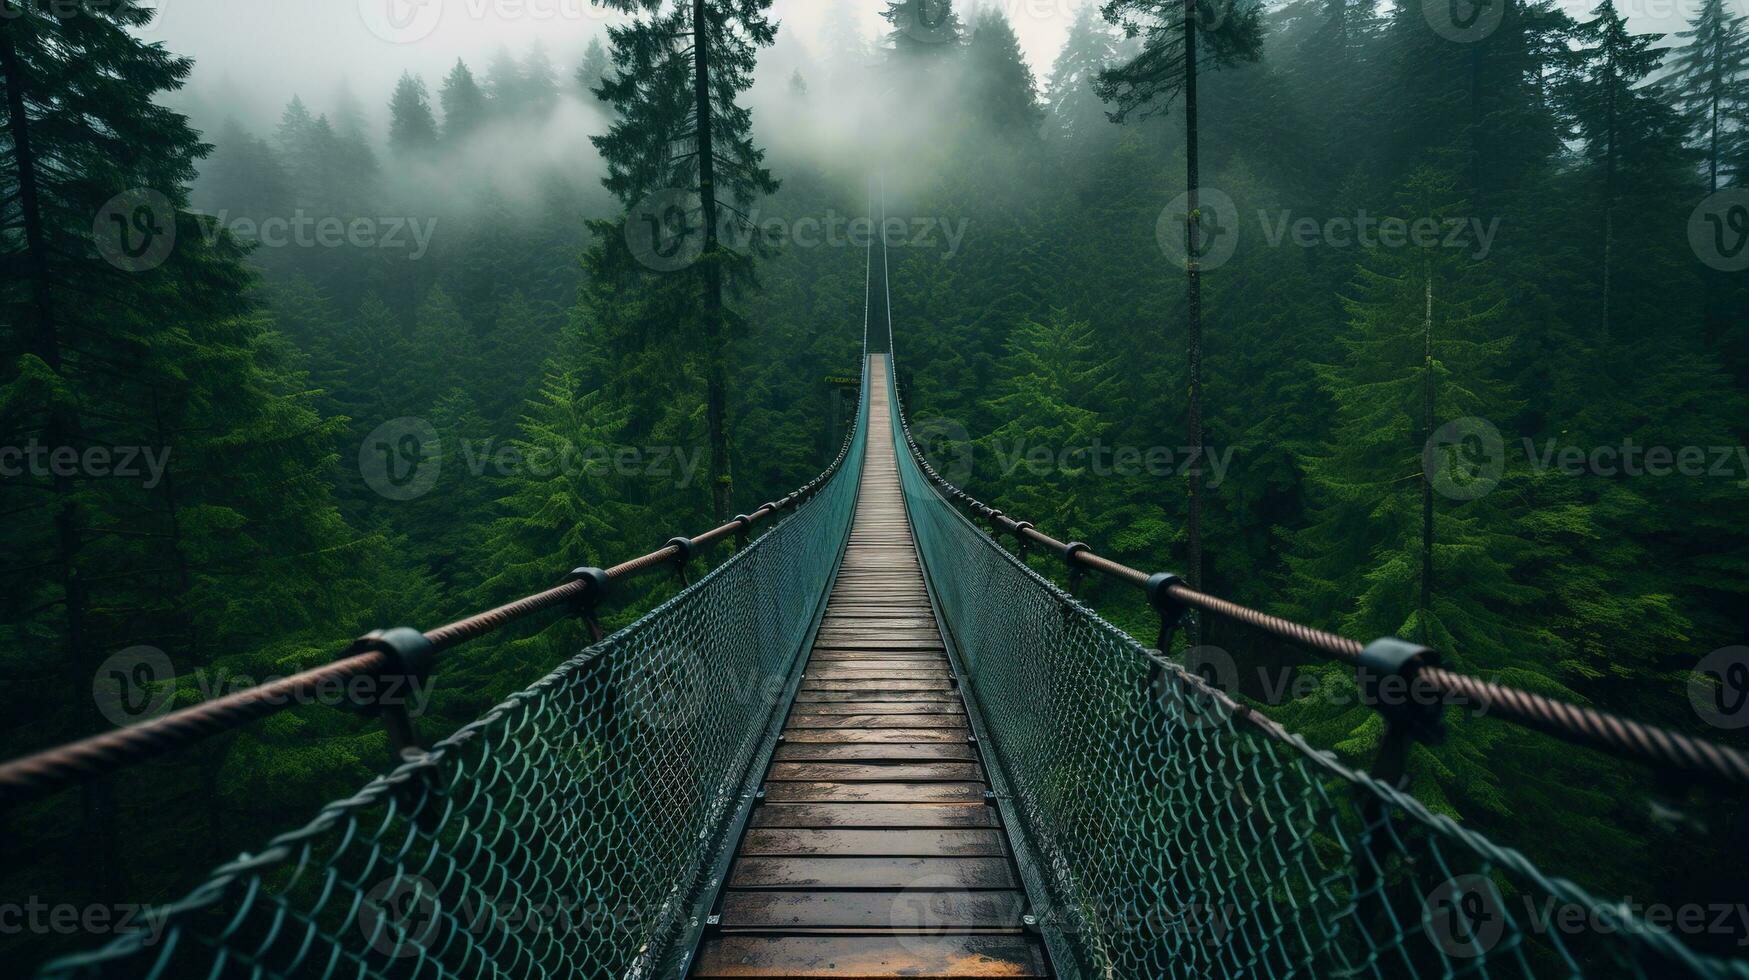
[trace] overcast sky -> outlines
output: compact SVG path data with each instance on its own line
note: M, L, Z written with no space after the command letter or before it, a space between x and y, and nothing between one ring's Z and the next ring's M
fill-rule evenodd
M521 52L539 38L567 75L588 39L602 32L611 15L588 0L157 0L162 10L148 35L197 60L197 85L222 87L241 97L279 103L296 90L321 100L344 75L369 104L385 101L388 88L404 68L421 73L432 87L458 56L478 66L501 44ZM982 0L1006 11L1038 76L1043 80L1079 4L1092 0ZM874 38L887 29L880 17L886 0L776 0L773 11L793 38L813 48L827 7L842 2L857 12L867 37ZM1617 0L1637 30L1677 30L1702 0ZM1584 16L1596 0L1561 0L1574 15ZM1727 0L1728 6L1749 7L1749 0ZM961 0L962 11L974 4ZM1408 0L1441 3L1449 0Z

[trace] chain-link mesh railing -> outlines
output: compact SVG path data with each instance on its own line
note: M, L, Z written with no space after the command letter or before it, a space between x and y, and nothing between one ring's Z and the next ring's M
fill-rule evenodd
M245 977L598 978L673 976L696 936L698 900L708 897L726 833L747 801L745 782L801 654L848 533L862 466L867 393L849 452L830 484L772 530L682 593L579 655L424 754L324 810L309 823L222 867L188 897L152 914L151 927L93 953L64 958L44 968L45 976Z
M1036 914L1059 973L1094 978L1521 976L1749 976L1749 966L1703 958L1633 910L1599 900L1567 881L1547 878L1526 860L1313 748L1111 625L1008 553L955 509L927 480L897 431L901 479L919 548L964 674L963 688L982 719Z

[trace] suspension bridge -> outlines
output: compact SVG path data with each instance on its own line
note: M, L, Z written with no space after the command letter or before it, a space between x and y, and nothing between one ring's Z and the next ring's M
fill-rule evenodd
M1139 572L994 510L938 476L910 436L894 371L884 249L869 249L870 320L886 327L886 350L865 350L858 419L833 464L815 481L734 521L609 568L578 568L552 589L433 630L394 629L363 636L330 665L0 766L0 805L18 805L90 782L302 703L299 695L352 678L425 679L468 640L539 616L580 616L593 639L586 649L455 734L427 745L407 704L386 693L365 707L384 724L396 759L391 771L212 873L181 899L156 911L161 927L42 965L40 977L842 977L981 977L1518 976L1749 977L1749 962L1707 956L1628 908L1540 870L1522 855L1422 806L1407 792L1404 763L1411 745L1439 743L1444 709L1462 705L1686 779L1749 786L1749 758L1730 748L1447 670L1435 652L1388 637L1361 643L1198 592L1173 574ZM1386 735L1370 770L1345 765L1161 652L1188 613L1225 618L1354 668L1362 700L1383 715ZM1160 617L1157 643L1145 647L1016 556L1031 548L1060 557L1071 583L1095 574L1142 590ZM686 569L709 548L732 540L735 553L629 626L606 635L596 615L641 576ZM1534 911L1569 909L1607 927L1564 931Z

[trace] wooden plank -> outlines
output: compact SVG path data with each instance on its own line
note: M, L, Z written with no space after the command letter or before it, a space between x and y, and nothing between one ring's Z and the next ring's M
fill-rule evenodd
M794 743L786 740L778 745L774 757L774 761L844 761L849 762L868 761L978 761L973 746L963 741L952 743L912 743L892 744L870 743Z
M1002 857L1007 855L1006 841L997 829L773 829L749 829L738 852L743 856L790 856L813 855L927 857L933 856Z
M986 785L980 782L946 782L924 783L887 782L846 783L824 782L778 782L767 784L766 799L775 802L973 802L982 800Z
M768 828L943 827L997 827L997 811L980 801L975 804L841 804L837 803L797 804L766 803L754 809L750 823L752 828Z
M889 929L904 931L975 929L1018 929L1025 909L1025 894L1015 890L970 891L925 879L904 889L864 891L729 891L721 908L721 924L725 929L748 928L768 929L819 928Z
M784 857L756 856L737 859L731 871L727 887L740 889L828 887L839 888L906 888L925 878L952 887L971 889L1011 889L1021 887L1010 863L1005 857Z
M963 708L957 703L945 700L936 702L899 702L865 701L829 703L812 703L798 707L798 711L804 711L809 715L838 715L843 716L863 714L939 714L965 716Z
M797 703L839 703L873 701L892 703L914 702L919 703L944 703L961 704L957 693L949 691L798 691Z
M901 729L799 729L785 733L786 742L809 743L875 743L894 744L910 742L923 743L965 743L966 732L956 729L905 728Z
M845 692L868 691L947 691L951 689L948 680L910 679L808 679L803 680L800 691L838 691Z
M773 763L767 777L768 781L870 781L983 781L982 766L972 762L858 763L819 761L786 762Z
M895 977L939 979L986 977L1037 978L1049 976L1040 944L1030 937L1015 935L932 936L925 943L903 936L786 936L726 935L702 943L692 975L703 978L834 978L838 980L872 980Z
M968 728L968 723L965 715L932 713L906 715L871 713L862 715L836 715L792 714L786 724L786 732L791 729L847 728L867 729L908 728Z

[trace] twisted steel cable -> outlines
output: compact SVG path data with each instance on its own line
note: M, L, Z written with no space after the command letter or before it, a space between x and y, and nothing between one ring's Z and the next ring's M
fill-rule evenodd
M1438 667L1421 667L1416 676L1432 684L1439 695L1469 704L1479 711L1548 735L1654 765L1712 778L1732 785L1749 786L1749 755L1733 748L1579 705L1559 701ZM1179 604L1226 618L1351 665L1359 662L1366 645L1358 641L1263 612L1189 587L1181 582L1167 585L1167 594ZM1094 553L1083 545L1062 542L978 500L947 481L928 464L921 448L912 438L907 419L900 417L907 446L927 479L947 498L965 503L974 511L1002 528L1063 555L1065 561L1139 587L1146 587L1150 575Z
M365 652L265 684L181 709L158 718L84 738L0 765L0 808L25 802L101 777L232 730L314 698L319 690L357 677L378 675L391 665L388 656L379 652ZM586 595L587 583L571 581L422 633L436 651L446 650L542 612L571 606ZM801 502L819 490L842 467L857 433L853 427L835 459L821 475L778 501L763 505L745 517L747 528ZM605 570L610 581L629 578L676 561L683 550L673 543ZM706 532L691 541L696 546L711 544L744 526L738 519Z

